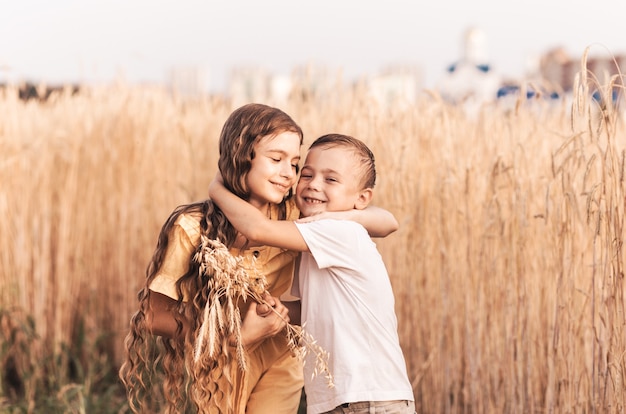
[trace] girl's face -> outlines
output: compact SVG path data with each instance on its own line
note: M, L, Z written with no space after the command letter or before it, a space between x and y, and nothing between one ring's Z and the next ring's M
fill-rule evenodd
M297 178L296 168L300 158L300 136L293 132L284 132L277 135L264 137L254 146L255 156L251 162L251 168L246 177L246 182L250 192L249 202L260 210L264 211L268 208L270 203L277 204L281 202L295 183Z

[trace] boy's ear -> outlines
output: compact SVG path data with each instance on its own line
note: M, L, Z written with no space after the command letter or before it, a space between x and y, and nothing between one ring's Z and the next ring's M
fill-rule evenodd
M365 189L360 191L359 195L355 203L355 204L354 208L360 210L364 209L368 206L371 201L373 197L373 189L371 188L367 188Z

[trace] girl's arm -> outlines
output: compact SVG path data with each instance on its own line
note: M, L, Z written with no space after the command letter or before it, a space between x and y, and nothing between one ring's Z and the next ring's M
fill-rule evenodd
M365 227L371 237L385 237L399 229L399 224L391 212L379 207L373 206L369 206L362 210L356 209L333 212L324 212L311 216L298 219L297 223L304 223L329 218L334 219L355 221Z
M254 347L265 339L279 333L290 320L288 314L289 310L278 298L266 297L274 310L262 308L257 302L251 301L242 321L241 330L241 341L243 346L249 348ZM161 293L149 291L149 304L146 319L147 328L152 334L171 338L176 337L177 325L175 317L177 301ZM183 325L180 337L185 337L189 328L189 321L183 320Z
M266 217L260 210L233 194L224 187L218 175L209 186L209 194L212 200L217 204L237 230L253 243L274 246L296 251L308 251L308 248L294 222L283 220L272 220ZM321 216L343 219L351 219L358 222L364 226L372 236L385 236L398 229L398 224L392 214L383 209L375 207L369 207L364 210L352 210L343 212L327 213Z
M149 291L148 298L148 308L146 314L146 323L148 331L155 335L171 338L175 338L178 325L175 315L177 305L177 301L166 295L153 291ZM188 321L183 319L181 337L184 337L189 327Z
M257 208L232 193L224 187L220 180L216 177L209 186L209 194L213 202L217 204L235 228L252 243L257 243L261 245L269 245L295 251L308 251L307 245L293 221L281 220L271 220Z

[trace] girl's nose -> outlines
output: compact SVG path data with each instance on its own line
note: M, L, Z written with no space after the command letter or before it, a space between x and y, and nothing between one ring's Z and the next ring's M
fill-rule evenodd
M296 174L295 170L291 164L292 163L288 163L285 165L284 163L282 168L281 173L284 177L291 179L295 178Z

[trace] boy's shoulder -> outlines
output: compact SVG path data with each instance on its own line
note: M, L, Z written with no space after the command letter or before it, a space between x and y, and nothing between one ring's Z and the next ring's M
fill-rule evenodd
M366 235L368 235L367 231L363 225L353 220L334 218L325 218L321 219L303 223L296 222L297 227L304 226L311 226L302 228L306 229L310 229L310 231L318 233L325 233L332 234L349 235L352 237L362 232Z

